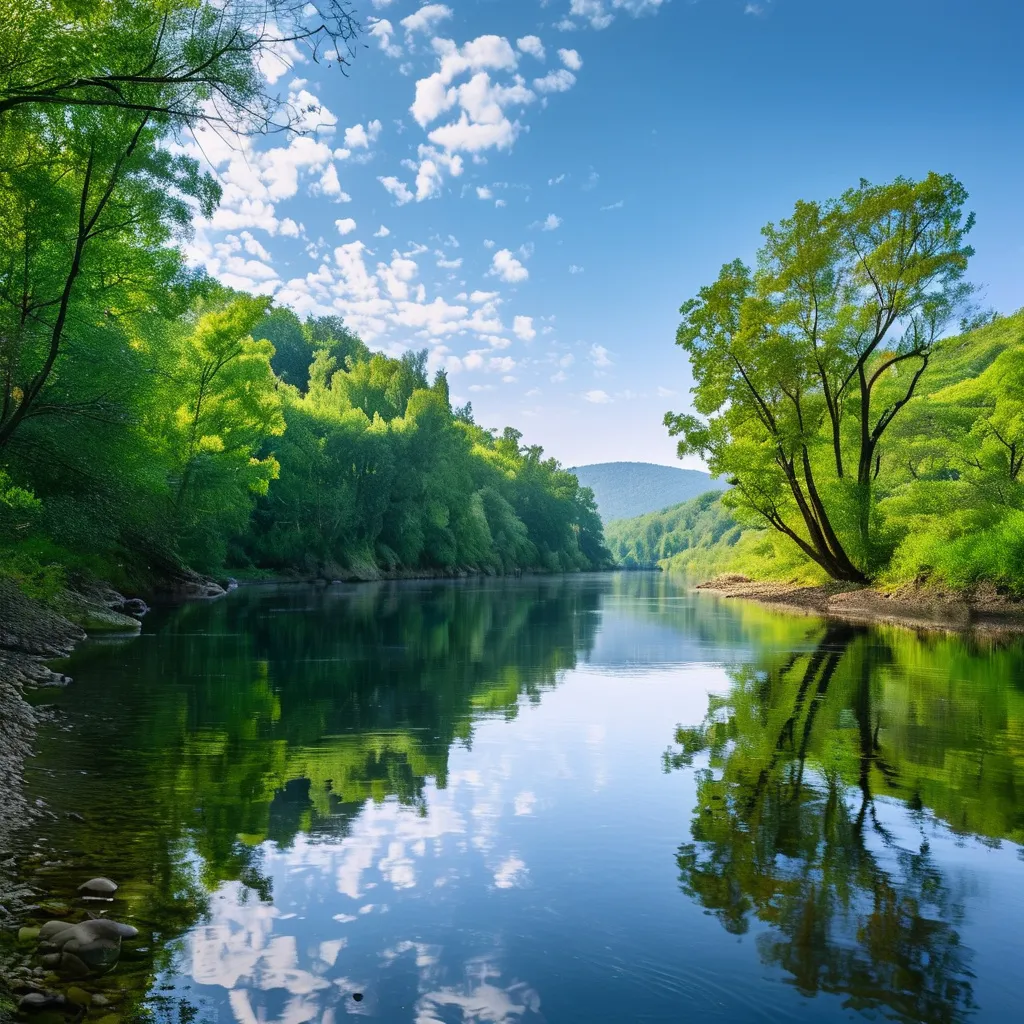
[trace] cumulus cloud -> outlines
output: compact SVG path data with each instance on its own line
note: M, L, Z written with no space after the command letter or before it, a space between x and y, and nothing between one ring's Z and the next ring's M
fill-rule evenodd
M476 191L477 197L482 200L489 200L494 197L491 189L485 186L477 186Z
M580 274L584 272L584 268L582 266L575 264L571 264L569 267L569 273L573 275Z
M513 333L522 340L527 342L531 341L535 338L537 333L533 326L533 317L518 315L514 317L513 326Z
M620 200L614 203L600 207L600 211L604 212L624 208L624 200Z
M540 60L544 60L546 55L544 47L540 38L535 35L528 35L521 38L517 39L517 48L522 52L530 55Z
M431 34L441 22L451 17L453 13L452 9L442 4L435 4L423 5L413 14L401 20L400 24L406 31L407 39L412 37L416 33Z
M613 364L608 351L605 347L597 344L591 344L589 355L592 363L597 367L606 367Z
M611 402L612 398L604 391L599 389L595 389L586 392L583 396L586 401L595 404L606 404Z
M529 273L526 267L507 249L502 249L495 253L492 260L492 267L488 273L492 276L496 276L508 283L518 283L528 279Z
M374 237L381 238L388 237L391 233L389 229L385 225L381 224L377 231L374 233Z
M552 231L557 229L562 223L562 219L558 216L552 213L549 213L541 225L541 229L544 231Z
M413 200L414 196L406 184L394 176L381 176L377 179L393 197L398 205L403 205Z
M568 49L562 48L558 50L558 54L564 65L572 71L577 71L581 69L583 62L578 52L574 49Z
M345 129L344 140L345 146L350 149L361 148L367 148L377 140L382 130L382 123L378 120L372 120L364 127L361 123Z
M540 93L551 93L568 91L576 83L576 76L566 69L562 68L550 72L542 78L538 78L533 81L533 87Z
M498 291L488 291L476 290L470 294L469 299L473 304L491 303L500 296Z
M351 233L356 229L357 225L355 220L351 218L344 218L335 221L335 226L340 235L346 235Z
M402 47L392 42L395 32L392 23L386 19L371 19L369 24L368 35L377 40L380 49L389 57L397 58L402 55Z

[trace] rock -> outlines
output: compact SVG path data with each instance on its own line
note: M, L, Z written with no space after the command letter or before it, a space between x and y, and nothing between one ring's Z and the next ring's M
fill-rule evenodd
M69 925L65 922L54 921L48 922L40 930L40 948L49 952L41 959L44 965L66 976L81 978L94 974L102 974L113 968L119 960L122 940L136 937L139 933L135 927L107 919L97 919Z
M104 1007L109 1006L111 1002L110 999L101 993L94 993L91 998L92 1004L98 1007Z
M118 885L108 878L101 876L89 880L81 884L78 888L79 892L91 895L107 896L111 896L118 890Z
M73 1003L79 1006L89 1006L92 1002L92 995L81 988L73 985L66 990L66 997Z
M146 602L139 598L127 599L115 610L127 615L137 618L142 618L150 610Z
M19 1010L23 1012L39 1012L54 1009L63 1009L67 1004L66 998L58 993L44 992L31 992L21 998L18 1005Z
M27 927L21 927L18 932L18 942L31 942L37 940L40 934L41 928Z

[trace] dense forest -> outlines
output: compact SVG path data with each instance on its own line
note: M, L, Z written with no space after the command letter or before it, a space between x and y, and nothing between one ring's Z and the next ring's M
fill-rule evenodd
M592 495L538 447L525 447L515 429L488 431L474 423L471 407L452 408L444 372L428 378L425 352L412 350L399 359L372 352L336 316L300 319L266 299L233 292L190 268L182 249L197 215L211 216L221 186L173 142L198 124L251 133L298 130L300 113L276 105L257 66L267 40L287 38L314 57L327 49L343 58L357 31L344 5L296 5L280 0L257 10L242 4L168 3L155 10L137 0L116 0L101 10L54 3L12 4L0 35L0 72L0 568L33 594L51 594L71 572L138 587L183 569L297 569L306 574L371 576L380 571L570 571L600 566L608 560Z

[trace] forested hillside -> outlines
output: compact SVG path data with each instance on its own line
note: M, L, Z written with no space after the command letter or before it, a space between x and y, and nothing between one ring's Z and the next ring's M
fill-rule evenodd
M877 479L885 487L872 522L886 548L877 578L882 585L929 584L960 590L986 581L1018 594L1024 593L1024 494L1021 473L1024 466L1024 311L936 344L926 374L891 435L890 446ZM826 573L781 532L771 528L744 507L742 493L734 488L722 496L708 495L661 513L613 524L607 532L612 554L625 565L654 562L704 578L723 572L740 572L753 578L826 579Z
M277 101L259 67L264 48L285 37L298 46L344 55L358 30L345 4L329 11L272 1L267 6L172 4L159 14L133 0L119 1L91 14L26 3L12 10L0 50L20 56L0 69L0 569L34 594L53 593L69 574L93 575L136 587L191 567L208 572L234 568L298 569L306 573L372 575L376 572L594 568L607 560L591 493L537 447L524 447L516 430L489 431L475 424L470 407L452 409L444 372L429 375L417 343L399 360L374 353L336 317L300 319L264 298L233 292L193 269L183 254L196 220L213 216L222 187L176 140L199 125L246 134L303 130L303 111Z
M598 511L604 523L633 517L660 510L695 497L707 491L724 489L727 485L699 471L639 462L613 462L574 467L572 471L583 486L589 487L594 493Z

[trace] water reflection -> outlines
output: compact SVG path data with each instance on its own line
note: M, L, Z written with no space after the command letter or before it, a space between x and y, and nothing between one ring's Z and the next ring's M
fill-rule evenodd
M1024 991L993 992L978 925L1005 939L1024 864L998 877L971 859L980 841L993 852L1024 840L1024 705L1022 647L837 625L693 595L661 574L315 588L258 588L221 602L159 612L132 645L83 648L68 666L77 683L59 696L63 730L44 738L32 781L57 816L46 825L33 879L51 900L70 902L81 878L107 872L123 883L110 913L141 928L143 950L94 987L120 1003L122 1019L274 1022L339 1021L348 1014L395 1022L525 1024L543 1020L664 1020L686 1015L819 1021L878 1011L901 1021L954 1022L1016 1005ZM700 722L682 727L661 765L667 721Z
M764 653L732 670L729 693L710 699L706 718L698 727L677 729L676 746L665 755L668 769L700 764L691 839L677 852L681 888L735 934L746 933L753 917L769 927L756 943L763 963L783 969L801 994L838 993L854 1010L881 1010L898 1021L963 1021L974 1007L972 952L962 944L958 928L965 917L964 881L941 869L931 854L928 817L938 815L954 831L979 834L991 842L1021 838L1021 817L1015 787L1021 778L1024 713L1019 645L989 646L958 638L917 637L907 632L828 623L806 630L812 646ZM971 658L973 679L956 678ZM985 654L985 678L976 679L980 654ZM895 813L895 800L909 813Z

